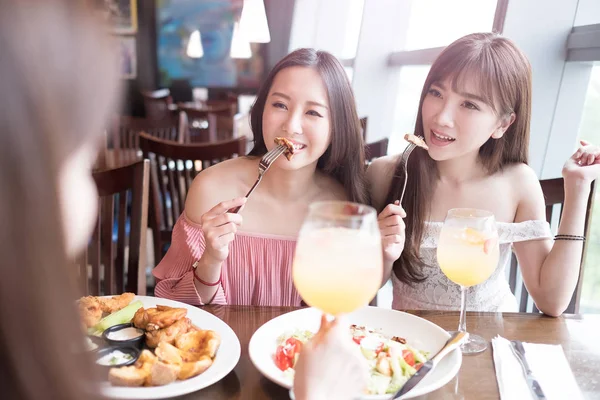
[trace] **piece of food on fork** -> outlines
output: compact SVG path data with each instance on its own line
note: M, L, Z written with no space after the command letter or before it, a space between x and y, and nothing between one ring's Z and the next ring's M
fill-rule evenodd
M422 149L428 150L428 146L422 137L412 134L408 134L408 133L404 135L404 139L409 142L414 144L419 147L424 148Z
M293 142L286 138L280 137L276 137L274 140L275 144L280 145L286 146L286 150L284 154L288 160L289 162L292 159L296 149L295 150L294 144Z

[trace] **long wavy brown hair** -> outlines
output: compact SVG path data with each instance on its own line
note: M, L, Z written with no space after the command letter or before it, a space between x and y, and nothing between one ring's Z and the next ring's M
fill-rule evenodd
M424 137L422 115L422 107L424 99L432 83L440 82L450 78L453 91L459 91L466 81L472 81L479 89L479 94L491 105L499 118L515 114L516 118L500 140L491 138L479 149L480 160L490 175L513 163L528 163L529 132L531 108L531 67L526 57L511 40L494 33L475 33L460 38L443 50L432 66L423 87L414 133ZM405 247L401 256L394 264L394 272L398 279L408 284L424 279L419 253L425 222L430 214L431 200L438 173L436 162L423 150L417 147L410 157L407 167L409 171L407 185L403 205L407 214L405 219L406 229ZM400 198L404 182L404 171L400 163L396 166L384 206Z
M111 106L115 106L117 86L117 61L105 29L97 19L98 15L85 6L87 0L0 0L0 202L0 336L0 391L2 399L29 400L47 399L78 400L91 398L89 391L94 379L93 361L73 352L84 341L75 302L79 294L75 284L75 269L67 256L59 194L59 174L64 162L76 151L99 140Z
M318 161L317 168L342 184L345 190L348 200L366 204L368 200L366 185L364 143L362 136L360 122L356 109L356 103L351 85L339 60L329 53L308 48L296 50L280 60L270 72L259 91L251 112L251 124L254 137L254 146L248 156L260 157L267 152L262 132L262 118L269 91L277 74L283 69L296 66L314 68L320 75L326 87L330 107L331 123L331 144Z

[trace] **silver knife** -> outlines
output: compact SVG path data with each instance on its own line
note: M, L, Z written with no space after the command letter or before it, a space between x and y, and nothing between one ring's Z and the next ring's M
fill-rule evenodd
M439 352L430 359L425 362L421 367L402 387L391 399L396 399L404 395L414 388L439 362L443 357L456 348L461 345L464 340L468 337L468 333L459 331L453 333Z
M521 341L511 340L511 347L514 353L522 367L526 380L528 386L534 399L546 399L546 398L542 389L530 368L525 355L525 350L523 345Z

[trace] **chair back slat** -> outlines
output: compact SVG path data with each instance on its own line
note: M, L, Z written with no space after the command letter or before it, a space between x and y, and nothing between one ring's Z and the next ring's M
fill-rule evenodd
M113 245L112 237L114 226L114 200L113 196L105 196L101 198L100 221L100 238L101 252L100 257L101 265L104 267L103 282L102 288L104 293L114 293L116 289L115 278L115 271Z
M146 244L146 233L148 222L149 161L145 160L124 167L96 172L93 175L99 194L99 212L94 231L85 258L85 268L80 267L81 272L91 267L91 275L86 271L82 275L82 284L88 294L97 295L119 294L127 290L143 296L146 292L145 270L146 264L145 250ZM115 230L115 220L118 225Z
M194 178L198 173L209 165L214 165L219 161L245 155L246 143L246 137L212 143L180 143L162 140L141 132L140 137L140 144L144 157L149 159L151 163L151 180L150 189L151 193L150 216L149 220L153 231L155 258L157 262L162 258L164 251L164 245L170 242L170 236L174 224L183 211L187 194Z
M100 268L94 266L100 266L101 262L100 257L100 215L98 214L96 221L96 226L92 234L92 238L88 247L88 258L87 262L91 265L91 278L88 286L90 295L98 295L101 293L100 284L101 279L100 274ZM101 201L98 199L98 210L101 210ZM87 280L87 272L85 278Z
M117 213L118 217L117 228L118 228L116 246L115 265L125 265L125 250L129 244L126 232L128 201L129 200L128 191L123 191L118 193L118 209ZM124 287L124 278L123 274L115 274L115 283L117 288Z
M371 143L365 145L365 159L368 164L377 158L382 157L387 155L387 151L389 142L389 138L385 138L378 141Z

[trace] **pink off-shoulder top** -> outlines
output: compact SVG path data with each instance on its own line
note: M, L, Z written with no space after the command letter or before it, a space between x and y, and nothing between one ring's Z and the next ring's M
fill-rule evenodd
M194 273L193 264L204 254L205 242L201 227L188 219L184 212L174 226L171 245L166 255L152 272L157 281L155 289L155 296L183 302L193 305L216 304L274 306L300 306L301 299L293 284L292 277L292 262L297 238L283 236L237 232L236 237L230 245L229 257L222 263L221 282L213 299L204 299L200 297L194 284Z

